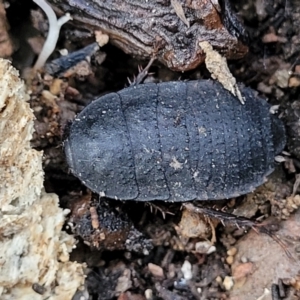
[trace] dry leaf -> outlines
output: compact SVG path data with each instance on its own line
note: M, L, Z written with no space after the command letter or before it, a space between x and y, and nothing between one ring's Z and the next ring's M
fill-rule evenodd
M212 78L215 79L221 83L225 89L226 89L239 99L242 104L244 104L244 99L237 85L236 80L231 73L228 67L226 58L222 57L218 52L213 49L209 42L205 41L198 43L206 55L205 62L207 68L211 74Z

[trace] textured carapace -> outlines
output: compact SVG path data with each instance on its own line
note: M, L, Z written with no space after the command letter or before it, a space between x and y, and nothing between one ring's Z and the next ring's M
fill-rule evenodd
M274 168L274 158L285 146L285 133L283 123L269 112L270 106L266 101L258 97L255 91L248 88L241 88L242 93L245 98L245 105L241 105L235 97L218 83L206 80L185 82L171 82L156 84L143 84L103 96L90 104L76 117L70 128L68 136L64 143L67 160L73 174L92 190L109 198L145 201L154 200L177 201L220 199L235 197L250 192L263 183Z

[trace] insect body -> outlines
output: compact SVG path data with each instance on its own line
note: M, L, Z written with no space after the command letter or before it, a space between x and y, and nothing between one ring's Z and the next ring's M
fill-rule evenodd
M69 134L64 143L67 161L73 174L92 190L109 198L145 201L154 200L177 201L220 199L235 197L253 191L255 187L261 185L274 168L274 158L285 146L285 133L283 123L269 112L270 106L251 89L243 88L242 93L246 100L245 105L241 105L235 97L218 83L206 80L185 82L171 82L156 84L143 84L103 96L90 104L77 116L70 128Z

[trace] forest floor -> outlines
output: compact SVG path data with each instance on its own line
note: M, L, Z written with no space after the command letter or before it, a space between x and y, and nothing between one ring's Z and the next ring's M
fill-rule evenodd
M237 81L256 90L276 108L287 129L287 145L283 154L277 158L280 162L268 182L252 193L229 201L206 201L205 207L215 208L265 224L271 234L259 233L259 227L252 228L236 226L236 222L223 223L194 212L188 206L182 207L182 203L140 203L133 201L123 202L101 199L101 203L74 177L69 173L62 147L64 132L70 120L95 98L107 93L120 90L128 85L128 79L137 75L139 66L146 66L149 60L140 60L128 55L109 43L86 60L66 71L63 76L58 77L44 72L29 81L27 70L32 66L43 43L47 28L46 16L30 1L11 1L6 13L14 46L12 62L25 79L31 92L30 104L36 116L34 137L32 143L33 148L44 151L45 191L59 194L62 208L71 208L71 213L65 229L78 237L77 247L72 254L72 260L87 263L86 291L78 293L75 299L89 295L89 299L147 300L220 299L300 299L300 267L298 263L300 250L300 215L297 209L300 205L299 189L300 147L300 97L300 6L288 0L248 0L241 4L237 1L233 1L235 11L244 22L251 38L248 53L241 59L228 61L229 68ZM50 61L60 56L58 49L67 49L68 53L82 48L94 42L94 37L85 30L81 30L69 22L63 26L55 53L51 56ZM155 61L145 81L159 82L211 78L204 64L191 71L175 72ZM93 222L95 216L100 218L100 222L108 223L106 242L97 230L99 225ZM120 225L117 230L113 229L112 221ZM124 246L128 239L132 244ZM198 234L191 233L194 229Z

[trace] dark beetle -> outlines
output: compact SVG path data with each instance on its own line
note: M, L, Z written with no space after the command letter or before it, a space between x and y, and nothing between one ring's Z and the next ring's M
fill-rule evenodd
M235 197L252 191L266 180L266 176L274 170L274 156L281 152L285 144L285 133L283 123L269 112L270 106L267 102L257 96L255 91L248 88L240 88L246 101L245 105L241 105L237 99L217 82L202 80L186 82L171 82L156 84L143 84L103 96L90 104L76 117L70 128L69 134L64 143L67 160L72 172L76 176L88 187L95 192L114 199L144 201L155 200L178 201L220 199Z

